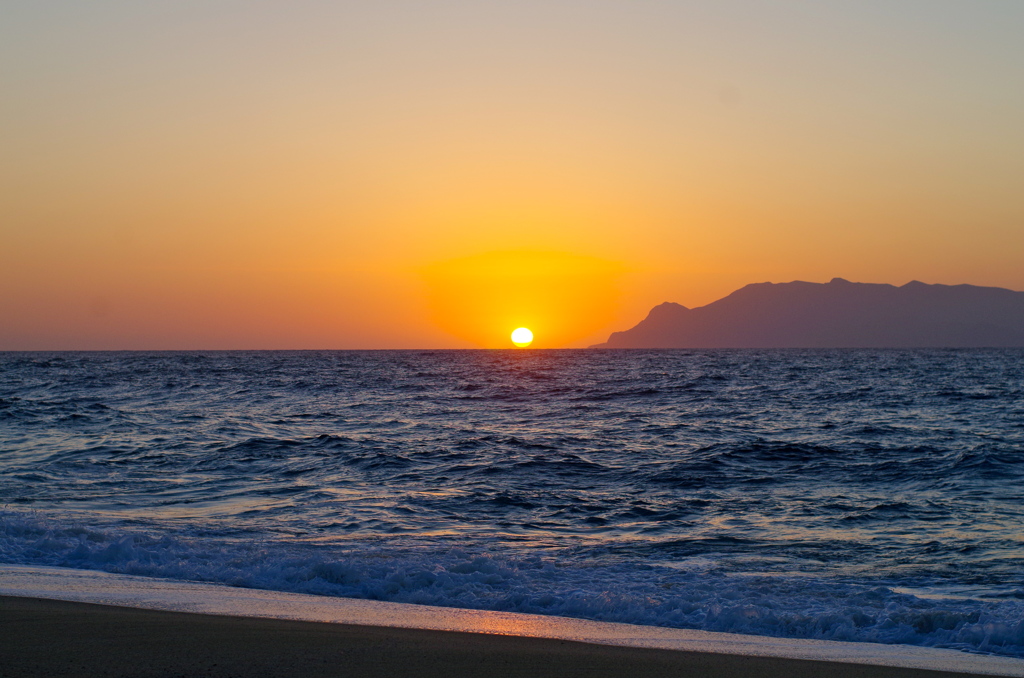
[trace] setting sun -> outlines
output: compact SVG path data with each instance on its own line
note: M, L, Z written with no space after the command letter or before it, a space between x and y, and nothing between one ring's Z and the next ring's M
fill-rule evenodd
M626 270L620 262L566 252L521 249L489 252L437 262L419 269L429 305L431 319L438 328L472 346L488 348L508 347L510 328L539 328L544 347L561 347L574 345L589 336L595 336L600 328L610 326L618 306L620 296L619 279Z
M523 348L529 346L532 342L534 337L532 331L525 327L521 327L514 330L511 335L511 340L516 347Z

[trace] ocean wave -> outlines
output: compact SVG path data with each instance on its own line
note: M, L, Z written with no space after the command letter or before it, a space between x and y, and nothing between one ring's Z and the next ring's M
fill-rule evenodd
M315 545L181 536L54 522L31 514L0 512L0 558L3 562L67 567L273 590L465 608L535 613L628 623L785 637L920 645L1024 657L1024 600L925 599L894 591L888 587L802 577L731 576L699 568L690 570L654 565L641 568L614 562L601 562L578 551L521 557L482 544L436 547L382 542L349 550Z
M788 636L903 642L1019 654L1024 556L1019 545L1024 475L1024 362L1019 351L451 351L0 354L0 561L60 565L296 591Z

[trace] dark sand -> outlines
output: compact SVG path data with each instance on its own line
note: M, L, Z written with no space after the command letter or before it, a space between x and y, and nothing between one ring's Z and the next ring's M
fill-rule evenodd
M872 677L912 678L965 676L969 674L775 658L761 658L598 645L546 639L165 612L58 601L0 596L0 677L5 678L75 676L303 677L336 676L457 678L463 676L501 678L506 676L673 677L837 678Z

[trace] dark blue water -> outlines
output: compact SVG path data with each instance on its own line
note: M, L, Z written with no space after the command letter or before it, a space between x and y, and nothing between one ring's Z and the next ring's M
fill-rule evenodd
M770 635L931 645L1024 656L1024 351L586 351L458 351L0 354L0 562L65 566L274 589Z

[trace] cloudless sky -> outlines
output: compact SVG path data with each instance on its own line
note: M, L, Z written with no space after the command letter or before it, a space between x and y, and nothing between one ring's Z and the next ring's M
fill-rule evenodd
M658 302L704 305L749 282L845 279L869 282L967 283L1024 288L1024 2L1006 1L803 2L636 0L290 2L37 0L0 5L0 349L177 348L370 348L505 346L515 325L530 325L540 346L583 346L636 323Z

